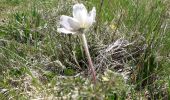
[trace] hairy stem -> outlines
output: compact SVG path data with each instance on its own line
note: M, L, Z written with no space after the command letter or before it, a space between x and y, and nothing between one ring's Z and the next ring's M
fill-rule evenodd
M94 84L96 83L96 73L93 65L89 51L89 50L86 37L85 38L85 34L82 34L82 38L84 47L85 53L87 57L90 69L92 73L92 76Z

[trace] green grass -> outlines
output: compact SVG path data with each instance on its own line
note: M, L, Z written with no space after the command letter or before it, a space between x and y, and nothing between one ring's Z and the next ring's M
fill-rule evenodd
M90 75L88 75L88 65L86 57L84 53L81 40L79 36L65 35L57 33L58 22L61 15L68 15L72 16L72 7L75 3L68 0L65 1L61 0L1 0L0 3L0 78L0 97L5 100L8 99L16 100L43 99L94 99L119 100L132 99L149 99L154 100L160 99L167 100L170 96L170 80L169 82L170 60L169 54L170 48L170 16L169 14L170 4L168 0L105 0L87 0L89 1L78 0L82 3L90 10L95 5L97 9L97 14L96 23L89 30L86 34L93 61L97 71L97 77L98 81L96 85L92 85ZM110 49L114 42L119 39L122 43L123 40L123 44L117 44L121 47L117 49L115 47ZM124 73L131 73L126 75L129 78L126 80L121 76L126 74Z

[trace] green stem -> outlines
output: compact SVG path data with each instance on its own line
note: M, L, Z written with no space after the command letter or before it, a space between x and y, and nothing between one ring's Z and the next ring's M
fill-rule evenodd
M85 53L87 57L90 69L91 69L93 81L95 85L96 82L96 73L93 65L89 51L89 50L86 37L85 38L85 34L82 34L82 38L84 47Z

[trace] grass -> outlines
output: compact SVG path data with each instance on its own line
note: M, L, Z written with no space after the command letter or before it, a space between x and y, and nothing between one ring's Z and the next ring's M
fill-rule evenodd
M82 3L90 10L95 5L97 9L97 16L95 25L89 29L89 30L86 34L93 62L97 72L97 79L98 81L96 85L92 84L90 75L88 72L88 66L87 59L84 53L81 40L79 36L65 35L57 33L58 24L60 15L72 15L72 7L76 1L75 2L68 0L65 1L61 0L1 0L0 3L0 78L0 96L3 100L10 99L15 100L19 99L23 100L32 99L102 99L110 100L139 99L149 99L154 100L160 99L167 100L170 96L170 90L169 71L170 61L169 57L170 45L169 41L170 39L170 14L170 6L168 0L105 0L90 0L88 1L78 0Z

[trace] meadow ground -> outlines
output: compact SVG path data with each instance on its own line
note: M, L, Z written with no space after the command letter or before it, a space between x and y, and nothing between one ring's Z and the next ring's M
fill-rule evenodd
M33 99L52 100L64 99L83 100L99 100L166 100L170 99L170 18L170 0L0 0L0 100L29 100ZM59 25L59 20L61 15L65 15L72 16L72 6L78 2L84 4L89 11L94 5L97 11L96 22L87 32L86 35L88 41L90 52L97 74L97 83L94 85L90 74L88 70L88 66L87 59L84 52L81 39L79 35L67 35L58 33L57 29Z

